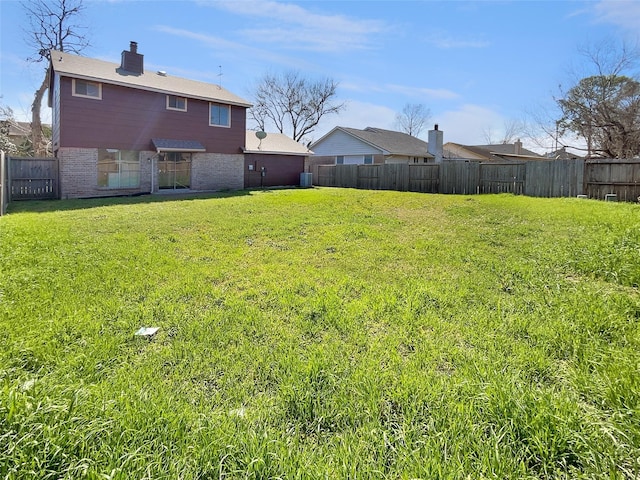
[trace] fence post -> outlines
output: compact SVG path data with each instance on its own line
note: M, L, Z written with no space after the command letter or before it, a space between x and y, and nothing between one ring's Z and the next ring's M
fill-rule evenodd
M6 174L5 155L5 151L0 151L0 216L4 215L6 207L6 201L5 203L6 195L7 188L8 186L6 180Z

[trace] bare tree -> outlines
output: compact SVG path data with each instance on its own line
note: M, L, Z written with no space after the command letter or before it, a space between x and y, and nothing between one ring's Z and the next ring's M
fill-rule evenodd
M415 137L418 137L427 124L431 116L430 110L423 104L408 104L403 107L402 111L396 114L396 125L401 131Z
M504 121L502 133L496 137L494 132L490 126L483 130L483 135L487 144L510 144L515 142L518 138L522 136L525 130L524 123L519 120L512 119Z
M273 126L281 133L289 134L296 141L300 141L306 136L312 133L322 118L331 114L338 114L346 104L336 101L336 92L338 84L331 79L311 80L302 76L299 72L290 71L280 74L266 74L259 81L253 92L254 104L249 113L260 129L264 130L269 126Z
M85 32L86 28L79 24L75 23L84 9L82 0L27 0L23 4L29 27L25 31L27 43L33 50L33 54L28 60L34 62L50 62L50 49L78 54L89 45ZM45 71L43 81L35 93L31 109L32 122L31 123L33 153L37 155L45 150L40 113L43 99L49 85L49 72L48 67Z
M0 103L0 149L6 153L11 154L15 154L18 150L16 145L11 140L9 135L11 124L15 122L13 110L10 107ZM3 181L0 177L0 183ZM2 98L0 95L0 101Z

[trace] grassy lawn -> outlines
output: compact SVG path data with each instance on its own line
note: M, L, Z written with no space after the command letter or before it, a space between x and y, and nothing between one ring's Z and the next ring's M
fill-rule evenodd
M323 188L239 193L186 198L144 197L129 199L13 203L0 228L0 479L88 478L93 479L320 478L533 478L639 478L640 466L640 206L573 199L539 199L509 196L452 196ZM161 327L152 341L133 335L142 326Z

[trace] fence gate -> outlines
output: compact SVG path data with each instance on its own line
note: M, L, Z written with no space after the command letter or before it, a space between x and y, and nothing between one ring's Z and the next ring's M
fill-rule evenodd
M57 158L21 158L9 157L9 174L10 196L11 201L18 200L53 199L59 198L58 175L59 171Z

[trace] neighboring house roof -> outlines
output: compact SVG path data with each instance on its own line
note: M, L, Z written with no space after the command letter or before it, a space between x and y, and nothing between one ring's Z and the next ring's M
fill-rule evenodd
M343 132L382 151L383 155L399 155L415 157L433 157L428 151L428 143L402 132L394 131L371 127L368 127L363 130L345 127L336 127L320 139L312 144L311 148L321 143L337 131Z
M27 137L31 135L31 124L28 122L20 122L12 120L8 120L9 127L9 131L8 133L9 137Z
M217 101L228 104L246 107L251 107L250 103L242 98L217 85L182 78L169 75L163 72L146 72L139 75L122 70L119 64L70 54L51 49L51 65L54 71L60 74L81 79L123 86L199 99L207 101Z
M540 157L541 155L529 150L523 148L521 142L519 142L519 145L516 143L491 144L487 145L476 145L475 147L488 151L494 154L503 155L519 155L535 157Z
M447 157L468 158L479 160L491 161L518 160L543 159L544 157L532 151L522 148L521 144L501 144L479 145L468 146L452 142L448 142L443 146Z
M548 153L544 156L547 158L559 160L567 160L582 159L585 157L567 151L565 146L558 150Z
M21 122L9 119L11 120L7 120L9 128L8 136L12 138L27 137L31 135L31 122ZM51 128L51 125L47 124L42 124L42 127Z
M313 155L312 151L302 144L281 133L268 133L266 137L261 140L256 137L256 132L251 130L246 132L246 146L244 150L245 153L278 154L303 155Z

